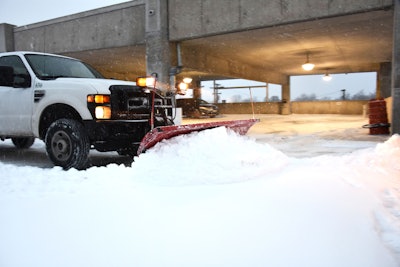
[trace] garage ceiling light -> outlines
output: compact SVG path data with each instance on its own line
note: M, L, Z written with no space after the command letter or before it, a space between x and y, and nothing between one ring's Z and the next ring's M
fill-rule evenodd
M332 80L332 76L330 74L326 73L322 78L324 81L328 81Z
M183 78L183 82L187 84L190 84L192 82L192 78L188 77L184 77L186 78Z
M309 71L313 70L313 69L315 65L309 62L309 55L307 52L307 56L306 63L303 64L302 67L305 71Z

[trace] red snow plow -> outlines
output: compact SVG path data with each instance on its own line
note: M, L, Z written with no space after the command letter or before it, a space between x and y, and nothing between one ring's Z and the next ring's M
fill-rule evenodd
M246 134L250 127L260 120L254 119L227 121L221 121L204 123L181 125L174 125L173 119L174 110L176 107L176 102L174 94L164 95L156 87L156 81L152 78L144 77L137 79L137 85L144 88L150 94L147 96L142 96L148 99L142 103L148 103L148 115L150 115L146 129L139 142L135 142L137 150L135 154L139 155L159 142L176 136L219 127L226 127L242 135ZM135 102L139 102L140 96L136 95L134 99L135 99Z
M180 135L219 127L224 127L228 128L241 135L245 135L251 126L252 127L256 122L260 121L257 119L250 119L248 120L239 120L229 121L213 122L193 124L183 125L177 125L163 126L157 127L152 130L145 135L140 144L137 153L137 155L152 147L159 142L163 140L168 139Z

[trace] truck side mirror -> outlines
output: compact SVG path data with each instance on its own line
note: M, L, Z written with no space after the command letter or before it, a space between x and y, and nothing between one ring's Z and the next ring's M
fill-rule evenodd
M12 67L8 66L0 66L0 86L8 86L12 87L14 83L14 71Z
M0 86L6 86L20 88L26 88L31 86L31 78L29 74L15 74L14 71L13 67L9 66L0 66Z
M21 74L19 75L14 75L14 82L13 86L17 88L27 88L31 86L31 78L29 74Z

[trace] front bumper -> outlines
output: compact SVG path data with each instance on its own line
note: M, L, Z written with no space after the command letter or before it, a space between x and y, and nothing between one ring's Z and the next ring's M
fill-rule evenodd
M88 134L92 147L101 152L110 151L133 150L138 148L137 147L146 133L150 130L150 126L148 120L98 120L96 121L84 121L84 126Z

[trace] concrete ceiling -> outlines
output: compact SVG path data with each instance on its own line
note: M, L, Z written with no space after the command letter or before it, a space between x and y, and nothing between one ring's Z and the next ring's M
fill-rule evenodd
M145 53L146 50L145 45L137 45L139 46L119 47L78 52L64 53L65 55L80 59L88 63L94 67L106 77L134 81L139 76L146 76Z
M221 61L232 60L235 64L248 66L260 72L269 72L284 75L301 75L331 73L350 73L355 72L378 71L380 62L391 62L392 51L393 10L378 10L369 12L296 23L213 36L203 38L181 41L182 54L200 53ZM70 55L83 59L93 65L109 77L131 79L136 75L145 75L145 47L143 46L117 48L87 52L75 53ZM197 62L186 62L183 56L183 71L180 76L190 75L197 76L202 80L226 77L247 78L245 73L239 76L235 76L224 73L218 73ZM301 66L306 60L307 52L311 63L315 64L314 70L309 72L304 71ZM127 62L127 58L134 59Z
M253 67L262 72L276 72L286 75L296 75L319 74L327 72L332 73L350 73L355 72L378 71L380 62L391 62L392 50L393 10L380 10L371 12L324 19L253 30L185 41L182 45L186 51L201 51L205 54L209 54L221 59L230 59ZM310 62L315 64L314 70L309 72L303 70L301 66L306 60L308 52Z

